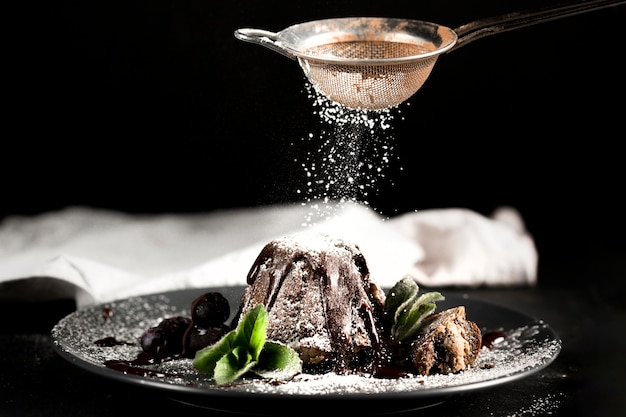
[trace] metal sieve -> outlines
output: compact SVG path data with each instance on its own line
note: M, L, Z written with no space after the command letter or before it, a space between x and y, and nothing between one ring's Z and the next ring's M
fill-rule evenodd
M434 23L417 20L393 18L365 17L334 18L307 22L293 25L279 32L248 28L235 30L236 39L264 46L297 61L309 81L316 90L330 99L349 108L367 110L380 110L396 106L407 100L420 89L430 74L439 56L483 37L586 12L626 3L626 0L593 0L580 3L511 13L469 23L453 29Z

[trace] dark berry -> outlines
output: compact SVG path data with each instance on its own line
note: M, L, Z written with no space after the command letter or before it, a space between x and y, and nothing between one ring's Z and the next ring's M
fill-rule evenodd
M228 301L221 293L215 292L209 292L200 296L193 301L191 309L192 313L192 321L194 326L205 329L221 326L230 316L230 306Z
M191 319L187 317L179 316L164 319L156 326L148 329L142 335L140 341L143 351L158 359L180 355L183 349L183 338L187 330L191 324Z

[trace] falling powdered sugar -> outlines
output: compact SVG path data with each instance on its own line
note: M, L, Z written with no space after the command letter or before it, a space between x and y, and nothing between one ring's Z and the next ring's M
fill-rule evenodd
M309 134L301 140L314 143L313 150L296 159L304 173L304 185L296 191L302 195L305 203L337 201L359 202L368 205L370 196L379 190L379 181L387 178L388 171L398 159L394 153L394 140L392 123L400 112L398 107L374 111L351 109L334 102L319 92L310 84L305 84L309 96L313 101L313 108L321 123L319 132ZM323 204L314 203L309 220L330 215L326 211L331 210Z

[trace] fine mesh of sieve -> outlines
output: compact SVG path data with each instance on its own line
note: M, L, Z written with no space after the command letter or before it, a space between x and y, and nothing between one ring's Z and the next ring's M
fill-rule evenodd
M411 62L389 65L347 65L302 58L298 59L303 72L314 88L330 99L347 107L356 109L375 110L392 107L407 100L420 89L430 74L438 57L434 56L425 59Z
M277 33L256 29L240 29L234 33L238 39L262 45L298 61L305 75L313 87L331 100L350 108L368 110L381 110L395 106L405 101L419 89L429 76L438 56L453 46L458 36L450 29L430 22L403 19L368 17L356 17L319 20L293 25Z

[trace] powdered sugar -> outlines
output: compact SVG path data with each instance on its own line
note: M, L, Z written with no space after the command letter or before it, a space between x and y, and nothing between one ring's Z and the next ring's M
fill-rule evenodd
M339 257L342 252L348 262L354 253L360 253L358 247L353 244L346 241L342 238L332 236L322 232L305 230L287 235L279 239L274 240L273 244L277 245L282 250L288 252L305 252L312 256L318 257L323 253L336 253Z
M314 109L314 113L318 115L321 123L319 132L309 133L301 140L315 143L314 149L295 160L300 163L304 176L304 184L297 192L302 195L305 203L311 203L315 201L348 201L369 204L368 197L379 190L379 181L387 178L387 172L398 159L395 152L392 122L401 114L399 108L371 111L350 109L330 100L307 83L306 87ZM310 222L317 218L329 216L324 210L330 209L323 204L312 204Z

